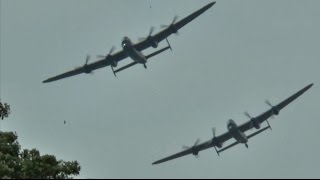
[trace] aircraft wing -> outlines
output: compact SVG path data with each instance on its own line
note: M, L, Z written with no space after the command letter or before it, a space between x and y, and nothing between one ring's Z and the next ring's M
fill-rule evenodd
M171 24L169 27L163 30L157 34L151 37L152 40L158 42L158 43L165 39L172 34L176 32L174 32L175 30L177 31L196 18L214 5L217 2L212 2L195 12L183 19L176 23ZM145 40L140 42L134 45L134 46L138 51L142 51L152 46L152 42L148 39Z
M197 146L195 146L191 148L180 152L168 157L164 158L153 163L151 164L155 165L158 164L171 160L182 157L187 155L192 154L195 152L197 152L201 151L205 149L208 149L210 146L210 140L209 142L201 144Z
M215 138L217 139L207 141L207 142L200 144L196 146L191 147L191 148L180 152L168 157L164 158L153 163L151 164L155 165L158 164L175 159L191 154L198 153L201 151L205 150L212 147L216 146L215 142L220 142L222 143L232 138L231 134L228 132L225 133L217 137Z
M99 69L110 65L111 60L114 61L118 62L126 58L127 56L126 54L123 50L113 55L108 56L108 58L107 59L103 59L83 66L67 72L50 78L42 82L45 83L56 81L62 79L80 74L85 73L91 72L97 69Z
M261 124L269 118L274 115L274 107L277 111L281 112L279 111L281 110L289 104L296 99L313 86L313 84L310 84L294 94L269 110L260 115L254 118ZM252 128L253 128L251 121L248 122L240 126L239 127L240 131L244 132Z

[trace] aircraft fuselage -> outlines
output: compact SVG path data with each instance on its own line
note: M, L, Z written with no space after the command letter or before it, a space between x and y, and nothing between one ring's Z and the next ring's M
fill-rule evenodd
M141 52L136 50L133 45L131 41L128 37L124 37L123 41L122 42L122 47L124 51L131 59L137 63L144 64L148 61L147 60L146 58Z
M237 125L234 121L230 119L227 124L228 130L235 140L240 143L245 144L248 142L248 138L247 137L244 133L240 131Z

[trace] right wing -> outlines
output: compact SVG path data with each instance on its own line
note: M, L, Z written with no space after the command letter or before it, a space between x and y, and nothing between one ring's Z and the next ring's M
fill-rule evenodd
M254 118L260 124L267 120L269 118L274 115L274 108L278 111L282 110L285 107L300 96L313 86L313 84L310 84L286 99L280 103L269 110ZM244 132L252 128L253 128L252 122L250 121L249 121L239 126L240 131Z
M171 29L173 28L177 31L179 30L186 25L213 6L216 2L211 2L202 8L196 11L183 19L176 23L171 24L168 28L165 29L153 36L150 38L159 43L165 39L169 36L175 32ZM147 39L136 44L134 46L138 51L142 51L152 46L149 39L147 37Z
M108 56L108 58L97 61L90 64L84 65L83 67L77 68L73 70L67 72L50 78L42 82L45 83L46 83L59 80L62 79L80 74L94 71L94 70L102 68L110 65L110 62L113 61L118 62L128 57L124 51L122 50L115 54Z

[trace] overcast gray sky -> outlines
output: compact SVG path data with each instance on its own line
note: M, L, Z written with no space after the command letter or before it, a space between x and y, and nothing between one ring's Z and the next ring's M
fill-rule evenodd
M121 51L120 43L123 37L128 36L134 41L147 35L151 26L157 27L156 31L160 31L159 24L169 24L176 14L181 19L212 1L206 0L136 0L132 1L106 0L1 0L1 99L11 104L13 112L8 120L1 122L1 130L17 132L23 149L37 147L42 153L55 154L59 159L70 160L78 160L82 167L80 178L277 178L319 178L320 146L319 135L320 117L319 110L320 94L319 90L320 30L320 1L314 0L303 1L297 0L267 0L217 1L216 5L181 30L179 36L174 35L169 37L174 52L168 51L151 59L146 70L141 66L134 67L118 74L118 78L114 77L109 67L98 70L92 75L81 75L52 83L42 84L43 80L84 64L86 54L106 54L114 44ZM248 151L242 144L224 152L219 158L213 149L202 151L199 158L188 156L156 166L150 165L154 161L180 151L182 145L192 145L198 137L204 142L212 137L211 128L216 126L218 135L225 132L227 119L233 119L239 124L248 120L242 113L247 110L254 116L270 108L263 103L266 98L276 104L311 83L316 83L312 88L282 111L271 123L274 131L268 131L250 140ZM127 58L120 66L132 61ZM151 49L144 52L147 54L155 50Z

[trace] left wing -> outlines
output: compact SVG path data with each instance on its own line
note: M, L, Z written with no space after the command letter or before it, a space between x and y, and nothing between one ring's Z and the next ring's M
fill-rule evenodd
M275 114L275 111L279 112L278 113L285 107L300 96L314 85L312 84L311 84L307 86L291 96L283 101L277 105L272 107L271 109L260 115L254 118L260 124L262 123ZM240 131L244 132L252 128L253 128L252 123L251 121L245 123L240 126L239 127Z
M204 143L198 145L191 148L178 153L160 160L156 161L157 162L152 163L153 165L158 164L171 160L182 157L187 155L196 153L197 154L201 151L205 150L212 147L216 146L216 143L223 143L228 140L232 138L231 134L228 132L225 133Z
M151 41L160 42L165 39L172 34L175 33L184 26L196 18L214 5L217 2L212 2L195 12L183 19L176 23L173 22L170 26L157 34L153 36L151 36L145 40L138 43L134 45L135 49L139 50L137 51L142 51L152 46L152 42L150 42L150 40L151 38Z
M99 69L110 65L110 62L113 61L118 62L128 57L124 51L122 50L115 54L107 56L107 58L100 60L90 64L84 65L84 66L67 72L53 77L42 82L45 83L46 83L59 80L62 79L80 74L85 73L91 72L97 69Z
M153 163L151 164L154 165L159 164L167 161L182 157L187 155L192 154L196 152L200 152L200 151L210 148L211 146L212 148L210 140L209 142L208 140L208 142L201 144L197 146L195 146L191 148L175 154L171 156L164 158Z

